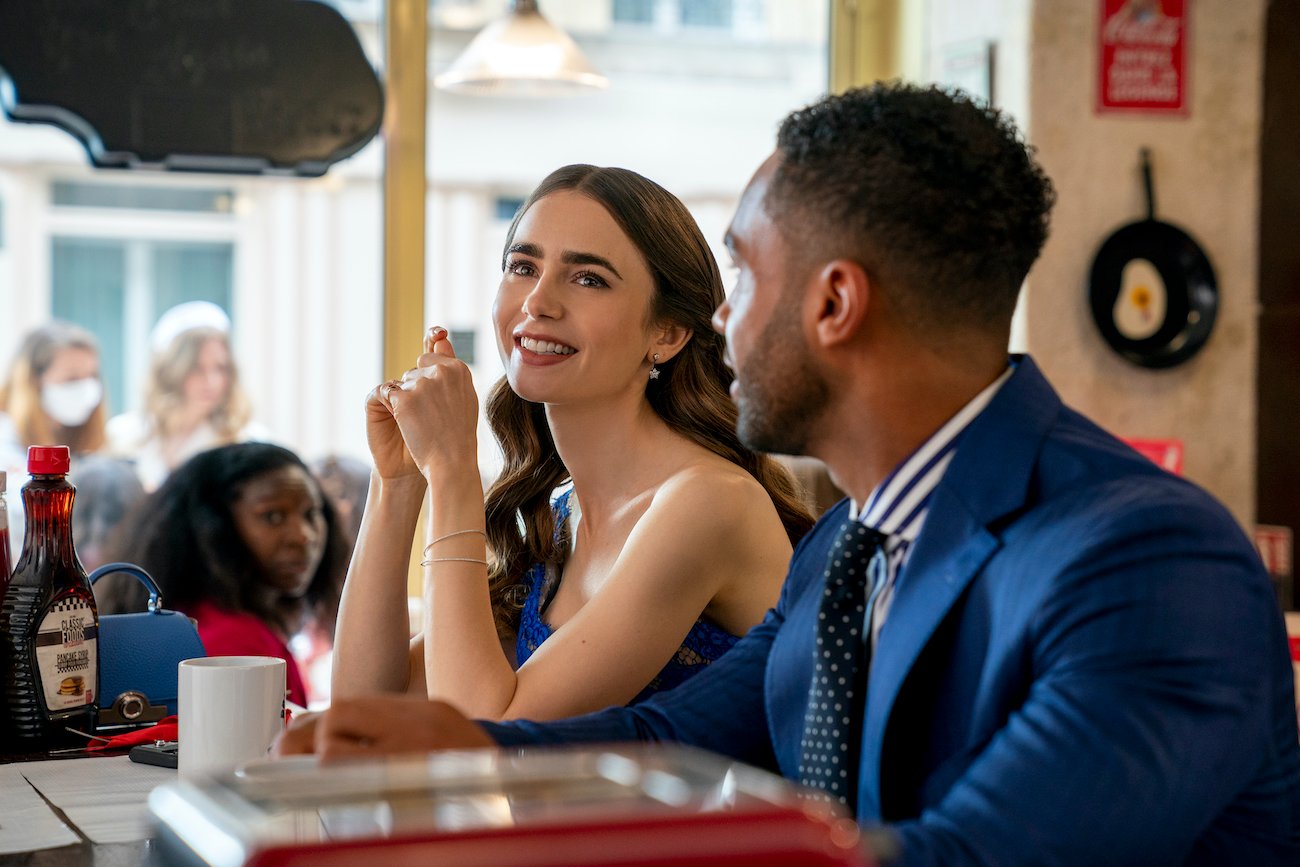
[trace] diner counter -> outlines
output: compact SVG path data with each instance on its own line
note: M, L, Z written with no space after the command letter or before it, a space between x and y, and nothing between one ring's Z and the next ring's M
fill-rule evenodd
M49 867L140 865L148 860L151 847L146 801L149 793L156 785L176 779L174 770L132 763L124 753L84 753L71 757L7 757L0 765L0 863Z
M147 841L117 844L95 844L83 839L80 844L30 852L0 855L3 864L15 867L138 867L148 861L151 844Z

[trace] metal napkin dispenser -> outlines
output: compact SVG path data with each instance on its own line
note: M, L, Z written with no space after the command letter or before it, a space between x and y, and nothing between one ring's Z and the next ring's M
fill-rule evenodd
M161 863L225 867L310 865L316 867L362 863L488 865L638 865L688 863L753 866L787 864L863 867L873 864L871 838L837 808L800 797L798 787L777 776L705 751L669 745L619 745L578 748L545 747L449 752L319 766L313 756L254 763L221 777L160 786L149 795L149 813L155 829L153 849Z

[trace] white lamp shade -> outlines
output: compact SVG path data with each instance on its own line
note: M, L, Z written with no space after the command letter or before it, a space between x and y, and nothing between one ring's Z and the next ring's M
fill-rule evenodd
M608 80L590 65L572 39L545 19L532 3L517 3L512 10L483 29L444 73L435 78L435 86L445 90L466 93L509 96L573 94L608 87Z

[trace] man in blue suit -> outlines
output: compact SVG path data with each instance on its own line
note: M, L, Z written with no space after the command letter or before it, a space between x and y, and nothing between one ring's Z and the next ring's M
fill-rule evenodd
M444 703L395 698L338 704L315 727L288 734L282 750L316 749L327 754L456 746L634 739L685 742L777 770L844 802L865 826L883 824L897 836L905 864L1300 864L1300 757L1291 671L1280 613L1257 556L1227 511L1197 487L1163 472L1063 404L1030 358L1007 358L1010 319L1019 289L1046 236L1052 189L1013 128L996 113L934 89L880 85L828 98L786 118L774 153L751 180L727 234L739 283L714 320L732 354L741 436L754 448L820 457L849 498L831 510L797 548L778 607L725 657L688 683L643 704L554 723L473 724Z

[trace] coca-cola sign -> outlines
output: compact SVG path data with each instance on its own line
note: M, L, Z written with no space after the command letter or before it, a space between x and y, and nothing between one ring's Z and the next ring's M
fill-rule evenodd
M1186 73L1187 7L1191 0L1101 0L1099 111L1186 112Z

